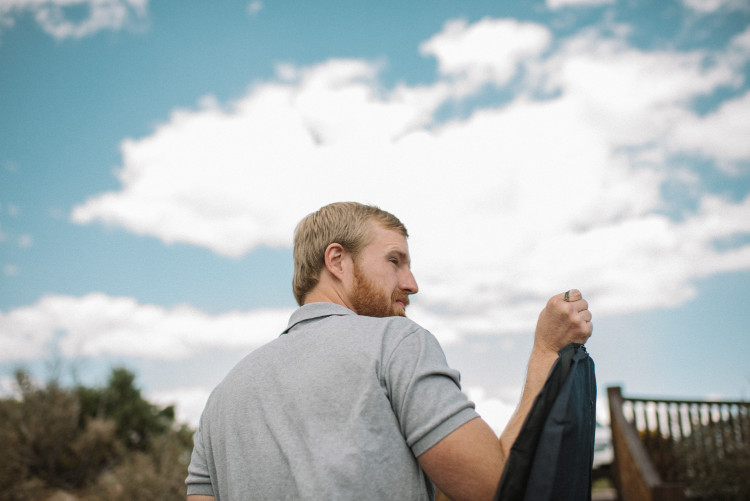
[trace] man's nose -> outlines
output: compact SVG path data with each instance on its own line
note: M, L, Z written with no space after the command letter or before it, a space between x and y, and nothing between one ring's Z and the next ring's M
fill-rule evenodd
M406 269L402 277L401 285L400 289L410 294L415 294L419 291L418 285L414 276L410 269Z

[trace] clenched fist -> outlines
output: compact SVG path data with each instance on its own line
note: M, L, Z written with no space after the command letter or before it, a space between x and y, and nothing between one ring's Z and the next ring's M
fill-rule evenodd
M580 291L575 288L567 292L556 295L549 299L545 307L540 314L536 328L534 342L535 348L556 353L562 348L571 342L584 344L591 335L593 330L592 315L588 308L588 302L584 300Z

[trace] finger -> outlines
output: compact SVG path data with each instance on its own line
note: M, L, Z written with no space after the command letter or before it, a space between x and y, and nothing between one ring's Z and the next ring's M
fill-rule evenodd
M588 310L584 310L579 312L581 318L586 322L591 322L592 318L592 313Z
M588 306L589 306L587 301L583 299L581 299L577 301L576 300L574 308L579 312L585 311L583 310L588 310Z
M559 295L563 301L570 302L575 302L581 300L582 296L581 292L577 289L571 289Z

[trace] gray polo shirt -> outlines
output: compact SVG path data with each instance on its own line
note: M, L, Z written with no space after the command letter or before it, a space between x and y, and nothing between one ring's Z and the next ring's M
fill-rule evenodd
M466 422L478 416L473 405L460 390L459 373L449 367L435 337L409 319L399 317L377 318L361 316L344 307L326 302L304 305L291 316L288 329L277 339L253 351L236 366L211 394L194 438L194 448L187 478L188 494L207 494L223 501L301 499L342 499L413 500L433 498L433 488L415 458Z

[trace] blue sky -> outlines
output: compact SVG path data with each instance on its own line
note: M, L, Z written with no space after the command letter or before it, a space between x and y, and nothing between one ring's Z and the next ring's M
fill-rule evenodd
M596 362L601 395L609 384L622 384L626 393L670 397L747 399L750 395L750 113L750 8L741 0L626 1L556 0L529 2L361 2L77 0L6 0L0 4L0 386L9 393L14 369L27 366L41 380L56 372L65 380L101 384L113 364L131 367L149 397L178 404L179 416L194 423L209 391L243 355L282 332L295 305L291 292L291 234L298 219L327 203L341 199L374 203L397 214L409 228L413 268L420 286L409 315L439 337L450 363L462 372L464 388L494 427L501 429L518 396L536 317L549 296L576 286L589 298L596 328L588 348Z

